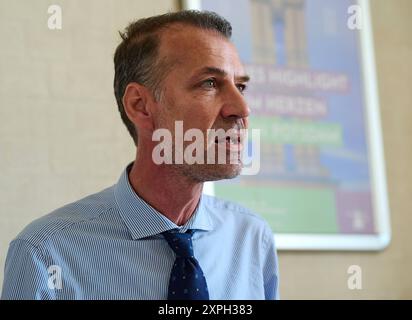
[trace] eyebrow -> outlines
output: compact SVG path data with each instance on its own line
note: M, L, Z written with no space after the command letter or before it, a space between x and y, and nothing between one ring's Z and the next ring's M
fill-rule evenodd
M224 70L216 67L212 67L208 66L201 69L201 70L196 73L195 77L208 74L215 74L222 77L227 77L228 75L228 73ZM236 81L247 82L250 80L250 76L246 75L242 75L240 76L235 76Z

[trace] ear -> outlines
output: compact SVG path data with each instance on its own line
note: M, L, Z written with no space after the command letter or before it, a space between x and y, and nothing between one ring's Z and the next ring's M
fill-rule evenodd
M152 131L154 127L153 119L151 110L150 105L153 102L151 98L151 92L144 86L133 82L128 84L125 90L122 101L126 113L131 122L133 122L138 129L146 129Z

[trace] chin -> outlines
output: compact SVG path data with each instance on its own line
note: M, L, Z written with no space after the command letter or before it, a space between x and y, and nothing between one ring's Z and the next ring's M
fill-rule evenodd
M190 172L186 172L188 176L192 177L194 179L199 182L216 181L226 179L232 179L240 175L242 169L242 165L238 164L223 164L219 165L204 165L196 166L197 168L191 165Z
M220 179L232 179L240 175L242 168L242 166L240 165L225 165L225 169L224 167L220 173ZM221 170L216 170L219 171L220 171Z

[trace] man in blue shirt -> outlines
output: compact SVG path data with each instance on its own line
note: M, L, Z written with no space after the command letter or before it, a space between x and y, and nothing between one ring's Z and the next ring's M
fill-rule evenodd
M2 299L278 299L278 263L273 235L266 221L239 205L203 194L203 182L237 177L242 169L240 131L247 128L249 109L242 94L248 80L235 48L230 41L231 27L227 21L214 13L206 12L183 11L139 20L128 26L116 51L114 59L115 69L114 89L120 114L136 145L136 159L125 168L116 184L102 191L60 208L30 224L11 242L6 262ZM222 129L237 132L212 141L207 140L203 151L224 149L225 159L236 157L238 161L212 162L179 162L177 153L189 144L185 139L179 147L177 127L179 121L185 131L195 129L207 136L209 129ZM173 161L159 162L153 158L160 139L153 138L157 129L165 129L173 135L171 146Z

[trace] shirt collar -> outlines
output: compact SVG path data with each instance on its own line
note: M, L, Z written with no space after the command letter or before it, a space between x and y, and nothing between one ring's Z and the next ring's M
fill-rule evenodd
M128 178L128 173L133 163L132 161L125 169L122 173L117 183L114 187L115 200L120 211L120 215L130 232L134 240L156 235L172 229L177 229L181 232L185 232L187 229L191 229L208 231L213 230L213 225L210 217L205 207L203 194L202 194L198 205L192 217L182 226L177 225L142 199L133 189Z

